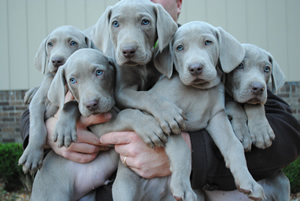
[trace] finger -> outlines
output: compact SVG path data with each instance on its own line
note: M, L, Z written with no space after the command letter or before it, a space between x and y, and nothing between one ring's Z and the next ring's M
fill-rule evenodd
M100 137L98 137L93 133L87 130L81 129L77 129L77 142L86 143L96 145L100 145L99 138Z
M69 146L68 151L73 152L78 152L86 154L91 154L98 153L100 151L105 151L109 149L109 147L102 146L98 146L90 144L84 143L72 143L70 147Z
M108 133L102 136L101 136L100 140L101 144L107 144L105 145L116 144L128 144L132 141L132 137L130 136L132 132L128 131L130 132L125 131L127 132L114 132Z
M129 158L131 157L120 155L120 159L125 166L129 167L130 166L128 160L129 162Z
M75 152L65 152L67 153L63 154L63 157L78 163L86 163L90 162L96 158L97 157L97 153L88 154Z
M74 98L70 91L69 90L65 96L65 103L70 101L74 100Z
M85 117L81 116L79 122L78 122L80 126L86 127L96 124L98 124L106 122L110 120L112 116L111 113L104 113L102 114L92 115L88 117Z

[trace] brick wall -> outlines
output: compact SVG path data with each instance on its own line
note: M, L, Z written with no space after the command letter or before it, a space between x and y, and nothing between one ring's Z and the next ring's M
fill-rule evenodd
M27 105L24 105L23 100L24 95L26 91L20 90L22 91L0 91L0 143L11 142L22 142L19 128L20 118L23 112L23 111L27 109ZM300 82L289 82L279 91L278 95L284 99L288 103L289 103L292 109L294 115L300 122Z

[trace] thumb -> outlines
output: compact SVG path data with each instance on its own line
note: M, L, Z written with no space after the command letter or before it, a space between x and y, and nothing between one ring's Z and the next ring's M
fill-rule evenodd
M93 125L107 122L108 121L112 118L112 114L110 113L104 113L102 114L92 115L88 117L85 117L81 116L79 120L78 124L83 127L87 127Z

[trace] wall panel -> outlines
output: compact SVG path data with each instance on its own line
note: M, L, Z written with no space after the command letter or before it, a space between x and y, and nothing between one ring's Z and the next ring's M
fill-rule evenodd
M2 64L0 67L0 90L26 89L38 85L42 78L41 73L34 68L33 62L37 49L41 42L52 30L61 25L68 24L84 29L89 27L95 24L107 6L115 4L119 0L28 0L24 1L18 0L0 0L0 26L1 28L0 37L4 39L0 47L0 57ZM300 4L300 0L268 0L264 1L258 0L225 0L221 1L215 0L185 0L183 3L182 11L178 22L182 24L190 21L197 20L206 21L216 26L221 26L243 43L253 43L267 50L272 54L283 70L286 75L288 81L300 81L300 69L298 65L298 58L300 54L299 45L300 25L299 21L300 15L298 11Z

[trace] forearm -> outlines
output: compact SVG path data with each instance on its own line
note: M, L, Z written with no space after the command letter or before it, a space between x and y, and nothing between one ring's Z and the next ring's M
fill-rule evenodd
M25 110L21 117L20 124L20 132L23 142L23 149L25 149L27 147L29 138L29 128L30 124L29 115L29 109Z

